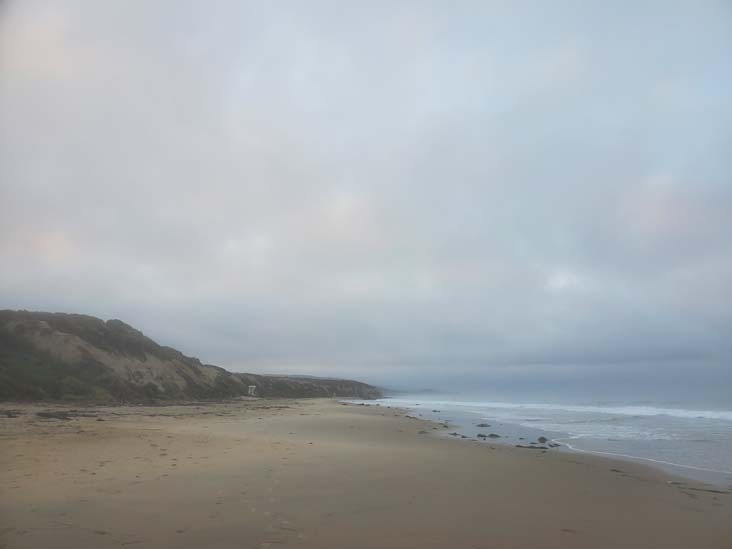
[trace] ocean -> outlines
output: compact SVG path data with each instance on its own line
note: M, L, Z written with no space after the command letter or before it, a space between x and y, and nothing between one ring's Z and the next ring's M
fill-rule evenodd
M364 402L373 405L398 407L414 411L411 415L451 424L451 432L493 444L529 445L541 436L560 446L554 450L594 454L640 462L660 468L672 474L730 488L732 484L732 410L707 410L613 403L591 404L565 404L533 402L501 402L472 398L463 400L453 395L445 396L402 395L398 397ZM501 438L477 438L478 434L497 435ZM483 423L490 427L477 427Z

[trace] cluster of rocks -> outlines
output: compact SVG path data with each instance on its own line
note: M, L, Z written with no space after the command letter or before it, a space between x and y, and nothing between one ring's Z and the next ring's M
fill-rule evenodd
M527 445L518 444L514 447L530 449L547 450L551 448L555 448L561 446L561 445L557 443L551 442L544 436L538 437L536 442L531 442ZM519 440L524 440L523 437Z
M561 446L560 444L550 441L546 436L539 436L535 442L531 442L527 444L516 444L515 447L520 448L541 450L545 451L549 449ZM484 434L486 433L478 433L475 437L482 440L502 438L500 434L494 433ZM448 435L465 439L470 438L457 432L452 432ZM487 423L480 423L475 426L481 428L487 428L492 426ZM445 423L441 425L446 428L449 424ZM518 438L522 441L526 439L523 436Z

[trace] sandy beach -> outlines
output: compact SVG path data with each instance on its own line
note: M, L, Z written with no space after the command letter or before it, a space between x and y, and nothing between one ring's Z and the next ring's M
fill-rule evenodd
M406 416L406 411L344 404L327 400L250 400L224 403L161 407L85 407L4 404L0 420L0 548L101 548L121 546L192 549L292 547L309 548L519 548L531 547L592 548L732 548L732 495L725 490L688 482L670 483L670 476L639 465L553 451L545 452L440 437L443 427Z

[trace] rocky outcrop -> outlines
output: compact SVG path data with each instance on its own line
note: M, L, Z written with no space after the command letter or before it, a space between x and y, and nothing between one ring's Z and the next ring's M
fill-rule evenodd
M247 394L248 385L256 385L258 396L285 397L345 397L374 398L381 395L378 389L356 381L312 378L299 378L232 373L216 366L201 363L197 358L189 357L172 348L159 345L139 331L119 320L103 320L87 315L0 310L0 400L83 400L137 402L229 398Z

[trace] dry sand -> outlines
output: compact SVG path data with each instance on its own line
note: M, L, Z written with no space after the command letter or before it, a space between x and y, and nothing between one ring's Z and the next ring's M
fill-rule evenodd
M78 409L89 416L69 419L39 418L37 411L67 411L71 408L5 404L0 419L0 548L102 548L111 547L207 549L284 547L313 548L513 548L536 547L577 548L732 548L732 495L694 484L668 484L669 476L637 465L577 455L521 449L438 437L442 427L405 417L405 411L347 405L331 401L258 401L191 406L90 408Z

